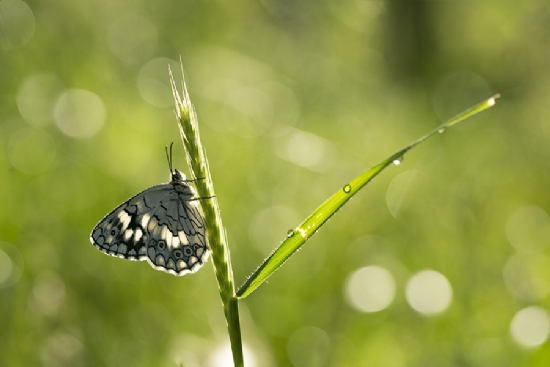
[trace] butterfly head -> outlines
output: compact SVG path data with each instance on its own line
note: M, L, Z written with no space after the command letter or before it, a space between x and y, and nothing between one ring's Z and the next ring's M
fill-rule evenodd
M179 183L187 181L186 180L186 175L180 171L176 169L174 169L171 173L171 181L172 183L179 182Z

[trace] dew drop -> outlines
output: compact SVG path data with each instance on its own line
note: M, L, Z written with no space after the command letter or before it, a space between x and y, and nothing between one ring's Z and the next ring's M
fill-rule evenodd
M438 133L443 134L445 132L445 128L440 128L439 130L438 128Z
M400 165L402 163L403 157L400 157L396 159L392 162L396 165Z
M287 233L287 237L289 238L293 236L295 234L295 230L293 229L289 229Z
M347 184L343 187L343 191L346 193L350 193L351 191L351 185Z

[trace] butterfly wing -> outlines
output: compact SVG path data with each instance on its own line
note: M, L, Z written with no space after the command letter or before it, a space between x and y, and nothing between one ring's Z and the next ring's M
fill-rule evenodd
M196 201L192 199L193 194L183 193L179 190L173 190L164 197L149 221L147 228L149 240L147 247L148 262L155 268L177 275L182 275L196 271L208 260L209 251L206 245L204 221L198 209Z
M120 205L104 217L96 226L93 230L90 238L93 245L106 254L119 257L130 260L144 260L148 257L146 251L147 237L146 230L151 211L155 209L160 201L168 192L167 184L154 186L139 193Z
M207 261L209 254L205 238L205 225L197 206L192 188L186 184L174 182L155 186L141 192L120 205L100 221L92 231L91 240L95 247L106 254L130 260L146 260L155 268L176 275L184 275L197 270Z

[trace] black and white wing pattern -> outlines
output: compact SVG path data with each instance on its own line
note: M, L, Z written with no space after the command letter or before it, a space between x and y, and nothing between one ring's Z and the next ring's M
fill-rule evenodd
M197 205L197 200L193 188L187 184L184 174L175 169L171 174L171 182L154 186L139 193L120 205L102 219L94 228L90 238L93 245L105 254L131 260L147 260L152 267L179 276L195 272L208 260L209 252L205 237L205 224Z

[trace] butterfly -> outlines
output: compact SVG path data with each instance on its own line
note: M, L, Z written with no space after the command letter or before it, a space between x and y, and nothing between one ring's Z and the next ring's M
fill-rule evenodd
M170 158L166 149L171 177L170 182L157 185L144 190L121 204L99 221L92 231L90 238L93 245L103 253L129 260L146 261L154 268L178 276L196 272L208 259L210 252L205 240L205 225L203 217L198 208L196 195L194 190L188 183L196 180L187 180L184 174L176 169L172 170L172 146L170 146Z

